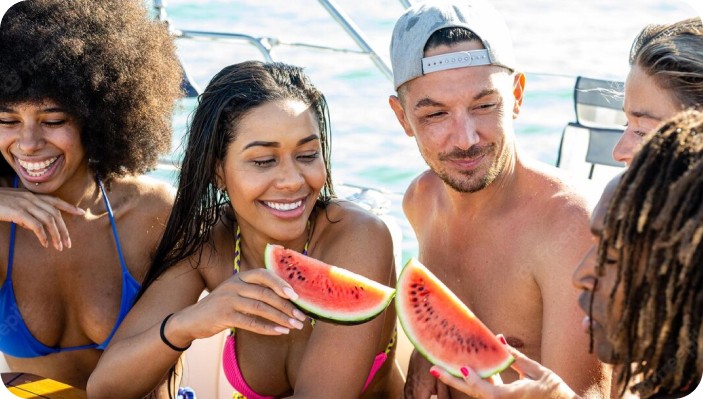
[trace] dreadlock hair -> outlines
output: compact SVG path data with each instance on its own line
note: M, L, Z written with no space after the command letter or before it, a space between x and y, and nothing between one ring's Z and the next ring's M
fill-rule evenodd
M624 302L617 326L608 333L618 363L623 369L619 383L622 396L630 384L638 377L631 390L644 398L657 394L674 395L693 390L703 375L703 347L700 343L703 325L703 182L703 112L688 110L661 124L659 129L649 134L647 141L623 176L609 205L598 253L597 274L603 276L608 251L618 254L616 282L611 293L608 312L611 318L617 290L622 292Z
M703 51L703 24L699 17L684 20L671 24L660 25L656 24L646 26L637 37L633 43L630 53L630 65L638 65L663 88L671 92L674 97L681 103L683 109L694 107L700 109L703 105Z
M206 89L198 98L198 104L189 128L189 134L180 173L175 201L162 238L144 282L139 297L166 270L181 260L199 252L199 257L208 242L213 228L231 206L226 191L218 186L217 169L224 161L229 144L236 139L239 122L254 109L265 104L284 99L295 99L309 105L316 115L320 134L321 151L327 175L326 181L318 197L315 208L323 210L335 195L330 174L330 130L329 113L325 97L311 82L300 67L279 63L264 63L257 61L248 61L226 67L213 77ZM193 262L197 267L199 258Z

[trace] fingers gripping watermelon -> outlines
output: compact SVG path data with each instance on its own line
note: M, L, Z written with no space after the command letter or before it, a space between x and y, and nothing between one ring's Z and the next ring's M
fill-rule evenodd
M395 294L395 289L389 287L345 269L330 265L318 260L278 245L268 244L265 250L264 258L266 268L273 271L280 277L289 283L299 296L293 303L305 313L314 318L339 324L361 324L374 318L387 308Z
M490 330L435 276L423 265L415 259L410 259L401 272L397 285L396 308L400 322L407 336L417 350L432 363L441 366L457 377L461 377L460 367L468 366L475 370L483 379L504 370L515 360Z

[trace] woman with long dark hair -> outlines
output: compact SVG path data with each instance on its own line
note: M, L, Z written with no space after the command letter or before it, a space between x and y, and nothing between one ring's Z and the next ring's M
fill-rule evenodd
M297 295L288 284L264 268L264 249L267 243L278 244L393 287L395 280L391 237L383 221L355 204L335 199L330 172L330 130L326 100L299 67L278 63L247 62L224 67L211 81L200 99L191 123L175 203L153 265L145 281L143 295L118 332L89 383L88 395L95 398L109 397L118 389L123 397L142 397L155 387L192 341L232 329L223 351L224 371L237 393L249 399L281 397L357 398L396 397L403 383L394 364L395 311L390 308L373 320L357 326L341 326L308 319L288 301ZM203 289L210 292L204 299L197 301Z

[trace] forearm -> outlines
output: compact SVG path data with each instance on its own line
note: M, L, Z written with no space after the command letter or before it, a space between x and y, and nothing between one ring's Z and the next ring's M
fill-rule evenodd
M141 398L156 388L161 382L168 371L176 362L182 353L174 350L167 346L160 338L160 332L161 322L139 334L113 343L101 358L97 367L89 379L87 391L90 398L111 398L118 394L123 398ZM180 341L178 345L186 345ZM175 339L172 344L176 345Z

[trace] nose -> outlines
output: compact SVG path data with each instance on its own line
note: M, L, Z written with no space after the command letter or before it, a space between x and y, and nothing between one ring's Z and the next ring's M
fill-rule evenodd
M29 121L31 122L23 122L19 130L19 135L16 142L18 149L24 154L31 154L39 150L45 143L40 127L36 123Z
M456 123L456 128L453 130L457 133L454 136L454 144L458 149L466 150L479 143L480 139L475 121L467 115L461 115Z
M597 253L597 245L592 245L579 264L574 273L572 280L574 286L579 289L593 291L595 287L596 277L595 269Z
M278 175L276 181L276 188L282 190L293 192L295 192L299 190L305 182L303 172L293 159L286 162L281 162Z
M624 163L629 166L634 156L637 144L639 144L639 136L632 132L628 127L622 134L619 140L615 146L613 150L613 157L616 161Z

